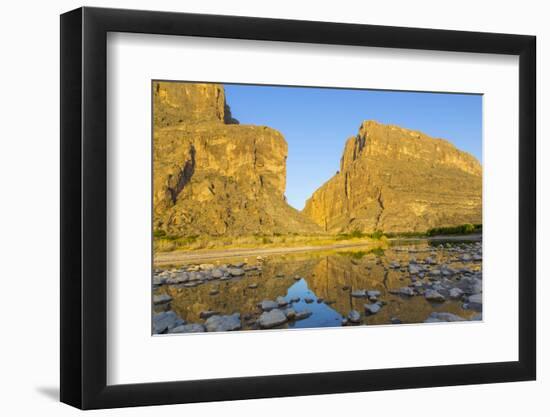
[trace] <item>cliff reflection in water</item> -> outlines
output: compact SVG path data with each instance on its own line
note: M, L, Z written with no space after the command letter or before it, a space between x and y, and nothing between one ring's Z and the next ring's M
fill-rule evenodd
M244 275L223 280L208 280L192 288L181 285L161 285L156 288L154 294L158 296L165 294L172 298L168 304L155 305L155 311L171 310L187 323L205 323L204 312L213 312L218 315L228 315L239 312L243 330L258 328L258 320L263 311L257 305L264 300L275 300L283 298L290 304L284 308L311 312L307 318L300 320L289 320L276 328L306 328L342 326L351 311L359 312L361 317L356 323L363 324L418 323L426 321L433 312L451 313L467 320L480 318L479 309L467 309L467 295L481 292L481 259L473 260L469 253L481 253L480 244L465 247L455 244L435 248L424 243L419 245L390 249L379 255L358 250L350 251L316 252L288 255L271 256L263 261L259 270L248 270ZM373 314L365 314L365 304L377 302L381 307ZM433 289L443 295L443 300L433 301L426 294ZM356 293L364 290L380 292L370 299ZM420 265L421 275L415 274L409 265ZM218 265L236 263L244 259L219 261ZM463 296L449 296L449 291L453 289L462 292ZM399 291L405 287L414 291L414 297ZM478 285L477 290L472 290L471 285Z

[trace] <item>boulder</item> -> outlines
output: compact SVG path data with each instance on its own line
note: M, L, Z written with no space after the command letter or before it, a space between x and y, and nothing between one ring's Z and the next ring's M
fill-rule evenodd
M201 311L199 315L200 318L205 320L213 316L217 315L221 314L220 313L216 311L207 310L205 311Z
M276 298L276 301L279 307L283 307L287 305L288 305L288 301L283 297L280 296Z
M425 321L426 323L435 322L448 322L465 321L465 319L461 317L451 313L445 312L432 312L429 316Z
M409 296L413 296L415 295L415 291L411 288L409 287L403 287L399 289L398 292L401 295Z
M281 310L277 309L272 310L263 312L259 318L258 321L259 326L264 329L272 328L283 324L287 322L287 318L285 314Z
M367 291L363 289L359 289L361 290L354 290L351 292L351 296L353 297L360 298L366 298L367 296Z
M208 318L205 323L206 330L209 332L232 331L241 329L241 322L239 313L235 313L231 315L215 315Z
M169 331L169 333L199 333L204 332L206 331L205 327L201 324L184 324L186 325L181 325L174 328Z
M263 300L260 304L259 302L259 307L264 311L269 311L275 309L279 307L277 302L270 300Z
M462 297L464 293L460 288L453 287L449 292L449 296L454 299L458 299Z
M381 307L378 303L373 303L371 304L365 304L364 306L366 314L372 315L377 313L380 311Z
M445 297L437 291L435 290L427 289L429 290L426 290L424 295L425 295L426 300L433 302L443 302L445 301Z
M224 276L224 272L220 269L213 269L211 272L211 274L212 278L217 279L222 278Z
M312 314L312 312L308 310L301 310L303 311L296 312L295 319L296 320L302 320L307 318L311 316Z
M361 316L359 312L355 310L351 310L348 315L347 317L350 322L355 323L359 323L361 320Z
M468 309L474 310L477 311L481 311L482 309L482 293L477 293L479 294L475 294L468 297L467 302Z
M229 267L228 272L231 276L241 276L245 274L245 273L244 269L240 268L230 268Z
M160 294L158 295L153 295L153 304L156 305L170 303L168 302L172 301L172 297L167 294Z
M173 329L179 325L185 324L185 322L178 317L175 312L171 311L166 311L168 312L163 312L153 315L152 324L153 322L153 334L160 334L165 333L169 330Z

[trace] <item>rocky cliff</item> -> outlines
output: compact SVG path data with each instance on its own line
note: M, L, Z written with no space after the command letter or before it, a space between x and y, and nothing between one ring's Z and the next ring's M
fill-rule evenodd
M430 137L420 132L366 120L361 126L357 135L347 140L341 160L340 171L313 193L306 203L303 213L325 230L333 233L357 230L368 232L379 230L386 232L423 232L430 228L482 222L482 171L479 162L472 156L459 150L447 141Z
M195 235L230 236L295 232L300 233L312 233L322 231L315 223L287 204L285 199L287 144L283 136L276 130L261 126L241 125L232 117L226 101L223 87L216 84L207 84L168 82L153 82L153 135L154 229L163 231L170 235L183 236Z

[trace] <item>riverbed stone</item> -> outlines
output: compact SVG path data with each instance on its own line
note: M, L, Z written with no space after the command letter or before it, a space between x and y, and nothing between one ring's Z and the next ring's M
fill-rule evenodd
M228 271L231 276L241 276L245 274L245 273L244 269L235 267L236 268L229 268Z
M351 310L348 315L347 317L350 322L355 323L359 323L361 319L360 313L359 312L355 310Z
M416 264L409 264L408 269L409 273L412 275L416 275L420 273L420 267Z
M286 312L284 312L288 320L293 320L296 316L296 312L293 308L289 308L284 311Z
M277 309L272 310L268 311L262 313L258 320L259 327L266 329L271 328L282 325L288 321L286 316L281 310Z
M399 294L407 296L414 296L415 294L414 290L412 288L408 287L402 287L398 290Z
M276 298L276 301L279 307L283 307L289 304L288 303L288 302L284 297L280 296Z
M211 274L212 278L217 279L219 279L223 277L224 276L224 272L220 269L218 268L211 270Z
M481 311L482 309L482 293L477 293L479 294L475 294L468 297L467 302L468 309L474 310L477 311Z
M156 305L170 303L168 302L172 301L172 297L167 294L161 294L157 295L154 295L153 298L153 304Z
M153 334L159 334L164 333L180 324L185 324L185 322L179 318L175 312L171 311L167 311L153 315Z
M205 323L205 326L208 332L228 331L232 331L241 329L241 322L239 313L235 313L231 315L215 315L207 319Z
M462 297L464 293L460 288L454 287L449 292L450 297L454 299L458 299Z
M174 285L183 283L188 281L189 279L189 274L186 272L182 272L177 274L172 275L165 279L165 283L169 285Z
M311 316L312 314L312 312L308 310L301 310L303 311L296 312L295 320L302 320L307 318Z
M468 262L472 261L472 256L470 254L466 253L462 255L458 258L463 262Z
M206 311L201 311L199 315L200 318L205 320L215 315L219 315L220 313L216 311L208 310L204 310Z
M425 321L426 322L448 322L465 321L465 319L457 315L451 313L445 312L432 312Z
M445 301L445 297L437 291L435 290L429 289L424 293L426 300L434 302L443 302Z
M357 289L359 290L354 290L351 292L351 296L353 297L360 298L366 298L367 296L367 291L363 289Z
M264 311L269 311L278 308L278 306L277 302L270 300L264 300L260 303L259 304L260 308Z
M305 297L304 300L305 303L310 304L314 302L314 299L309 297Z
M194 323L192 324L186 324L178 326L170 330L169 333L199 333L204 332L206 331L205 327L201 324Z
M156 275L154 275L153 278L153 285L159 286L165 284L167 278L162 276Z
M381 306L377 303L373 303L369 304L366 304L364 305L365 311L367 314L372 315L377 313L381 310Z

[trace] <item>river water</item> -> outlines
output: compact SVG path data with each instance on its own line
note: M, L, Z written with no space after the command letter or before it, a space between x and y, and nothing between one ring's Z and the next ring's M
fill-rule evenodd
M466 320L481 319L480 308L468 309L468 295L481 292L481 242L431 242L420 240L395 242L386 250L372 250L367 247L358 247L335 250L269 256L265 258L242 258L210 260L202 268L206 278L190 283L154 285L153 295L167 295L172 301L154 304L154 313L173 311L179 318L188 323L205 324L204 312L214 312L218 315L240 314L241 330L255 330L260 328L258 320L263 311L257 305L264 300L279 301L282 312L291 307L295 312L308 311L309 317L299 320L289 320L275 328L313 328L349 325L368 325L422 323L434 312L450 313ZM156 270L156 275L169 276L191 270L201 270L197 265L176 265L164 270ZM236 266L246 271L242 276L226 276L216 280L209 276L212 266L222 272ZM445 300L431 301L426 298L426 291L436 289ZM379 311L373 314L365 310L365 304L379 304ZM353 323L347 318L354 309L361 317ZM405 295L400 289L409 287L414 291L414 295ZM463 295L451 297L452 288L459 288ZM373 298L361 296L363 291L375 291ZM411 273L410 266L420 269L420 273Z

